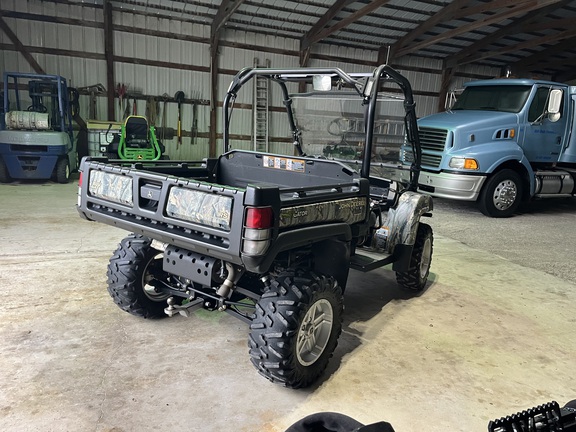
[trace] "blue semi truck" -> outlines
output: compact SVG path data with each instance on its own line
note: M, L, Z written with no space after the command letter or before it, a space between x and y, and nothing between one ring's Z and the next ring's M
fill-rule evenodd
M477 202L482 213L491 217L508 217L514 214L520 202L536 198L571 196L575 195L576 161L576 138L573 133L576 114L576 87L549 81L525 79L493 79L467 83L453 106L444 112L425 117L417 121L422 151L422 169L419 180L419 190L437 197ZM404 163L411 163L413 156L408 148L403 148L400 156Z

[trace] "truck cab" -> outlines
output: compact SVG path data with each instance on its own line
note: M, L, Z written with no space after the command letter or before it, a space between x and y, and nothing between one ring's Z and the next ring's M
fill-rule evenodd
M576 150L571 132L574 126L574 101L576 97L576 87L549 81L525 79L494 79L467 83L454 105L445 112L424 117L418 121L418 126L422 149L422 169L419 181L419 189L434 196L460 200L477 201L482 212L490 217L507 217L513 214L522 200L544 197L570 196L574 194L574 176L576 165ZM407 164L412 158L410 150L402 151L401 159Z

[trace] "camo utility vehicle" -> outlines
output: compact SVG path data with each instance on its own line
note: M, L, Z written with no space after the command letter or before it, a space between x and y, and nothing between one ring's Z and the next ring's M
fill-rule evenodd
M294 388L308 386L322 374L337 344L342 325L343 297L350 269L366 272L391 264L399 284L414 291L425 288L431 262L433 238L430 226L420 222L421 217L431 215L432 198L417 193L420 153L413 96L408 80L385 64L370 73L346 73L337 68L301 69L244 69L234 77L223 103L223 154L217 158L188 162L177 161L135 162L89 158L82 160L78 209L83 218L116 226L133 233L123 239L108 265L108 291L118 306L133 315L148 318L179 314L186 315L198 308L229 313L249 323L249 351L252 364L269 380ZM266 144L275 151L266 153L239 149L251 113L245 109L233 111L234 100L250 105L255 80L267 80L271 90L270 129L273 135ZM399 163L399 148L407 141L416 155L411 168ZM273 108L283 103L286 109Z

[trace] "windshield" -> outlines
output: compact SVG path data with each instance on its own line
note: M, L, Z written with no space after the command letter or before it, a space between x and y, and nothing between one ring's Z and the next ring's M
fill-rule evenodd
M364 178L379 177L408 184L413 188L417 179L417 168L400 162L401 147L409 140L411 146L418 147L418 141L414 102L410 84L405 78L388 66L382 65L375 72L346 74L338 68L260 69L244 69L237 74L230 86L224 101L223 147L226 152L232 149L242 149L279 155L304 156L336 160L347 165Z
M354 92L332 91L330 92L316 92L300 94L292 94L294 116L297 127L301 133L302 148L307 155L344 161L358 170L363 158L366 134L364 121L366 106L360 96ZM398 169L400 148L404 142L403 98L399 95L387 94L379 94L376 106L376 113L372 143L370 175L389 178L396 177L393 171Z
M522 109L530 93L531 87L523 85L489 85L485 86L474 86L466 87L462 94L460 95L451 110L482 110L499 111L517 113Z

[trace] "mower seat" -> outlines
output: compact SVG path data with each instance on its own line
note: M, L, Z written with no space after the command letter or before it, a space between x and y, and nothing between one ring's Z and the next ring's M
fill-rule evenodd
M128 116L121 130L121 135L118 147L118 154L120 159L131 160L158 160L161 156L161 151L155 135L154 127L149 127L147 117L139 116Z

